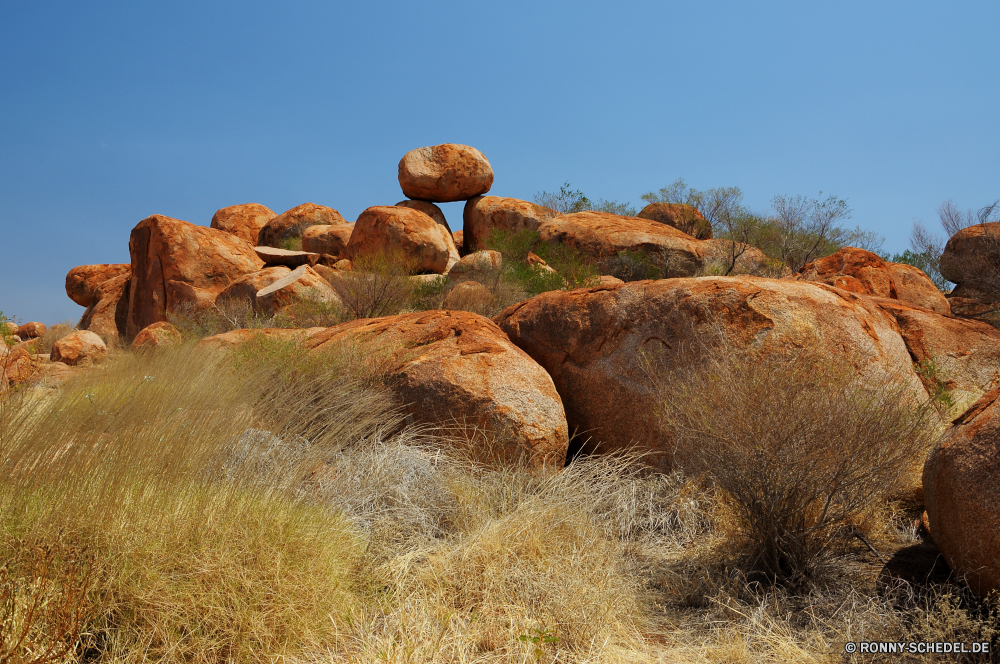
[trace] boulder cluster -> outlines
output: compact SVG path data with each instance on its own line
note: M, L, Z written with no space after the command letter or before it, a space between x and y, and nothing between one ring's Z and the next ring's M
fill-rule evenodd
M443 309L358 320L333 327L290 330L237 330L201 340L203 348L227 348L256 335L299 340L315 352L345 342L378 348L388 369L388 382L411 421L489 431L502 451L523 453L536 465L560 465L578 451L597 453L638 449L659 469L672 466L668 438L656 414L656 397L643 374L652 355L672 371L684 372L709 334L731 347L781 353L790 348L808 348L867 381L900 380L917 401L946 388L957 404L975 403L928 461L924 476L930 531L956 570L975 565L993 570L980 575L982 589L998 589L996 506L979 497L1000 495L1000 411L994 382L1000 377L1000 332L986 323L955 315L953 306L921 270L848 247L781 278L702 275L732 248L694 207L651 203L636 218L589 210L567 214L523 200L488 195L495 177L486 156L470 146L448 144L411 150L399 161L398 180L407 201L370 207L351 223L333 208L307 203L278 214L256 203L221 208L206 227L160 215L146 217L130 232L130 264L80 266L66 276L67 295L86 309L76 334L91 335L60 346L57 355L69 364L88 354L90 337L118 338L152 349L180 341L167 315L210 308L221 300L244 300L258 312L275 314L305 297L338 303L337 278L376 254L406 258L411 273L447 276L452 286ZM477 275L497 271L505 258L487 245L495 230L516 233L526 229L537 233L542 242L570 247L598 261L627 252L643 254L664 279L627 282L605 275L595 287L547 292L507 308L492 320L460 308L486 291ZM975 285L974 262L958 254L988 251L970 230L967 238L952 238L941 272L962 286ZM465 201L462 231L452 232L437 202ZM768 259L751 246L742 251L743 268ZM531 253L527 261L538 270L552 270Z

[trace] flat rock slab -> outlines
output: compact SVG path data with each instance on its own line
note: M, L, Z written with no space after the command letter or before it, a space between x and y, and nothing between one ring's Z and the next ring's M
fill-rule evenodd
M265 246L257 246L254 250L257 255L268 267L281 266L292 268L296 268L303 265L308 265L313 266L320 260L320 254L303 251L294 251Z

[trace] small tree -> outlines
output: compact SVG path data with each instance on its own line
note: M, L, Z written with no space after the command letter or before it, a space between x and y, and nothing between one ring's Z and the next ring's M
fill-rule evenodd
M554 209L563 214L567 214L585 211L593 211L606 212L622 216L635 216L637 212L636 208L628 203L620 203L615 200L606 200L602 198L592 201L579 190L573 190L571 184L567 181L560 187L560 191L556 193L542 191L535 194L534 203Z

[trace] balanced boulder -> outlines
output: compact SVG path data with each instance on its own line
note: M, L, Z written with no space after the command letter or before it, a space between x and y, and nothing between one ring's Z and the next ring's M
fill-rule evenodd
M53 345L50 355L52 362L61 362L69 366L86 365L104 360L107 354L107 347L102 339L94 332L87 330L78 330L56 341Z
M487 318L463 311L428 311L381 318L360 320L333 327L308 339L307 347L320 350L347 343L384 354L388 372L387 381L406 413L418 422L449 427L457 425L486 431L496 438L497 450L476 449L472 452L484 459L524 455L536 466L544 464L560 467L565 463L568 441L568 432L562 404L549 375L527 355L508 340L502 331Z
M469 146L454 144L444 144L435 146L419 148L406 153L398 164L398 179L403 192L408 198L434 202L448 202L465 200L490 191L494 177L492 167L481 152Z
M343 225L348 223L337 210L324 206L306 203L289 210L272 219L261 229L258 239L257 245L281 248L282 243L288 240L300 237L306 228L317 225Z
M80 306L89 307L99 299L100 295L98 288L102 283L119 276L131 274L131 264L98 264L75 267L68 272L65 282L65 290L70 299Z
M233 281L243 275L260 270L264 266L251 245L228 233L159 215L154 215L142 221L132 230L129 243L132 266L127 324L127 335L132 337L145 327L157 321L166 320L166 315L190 306L195 310L212 306L217 295Z
M717 337L728 347L783 353L789 348L809 349L871 384L900 379L913 397L923 402L928 397L913 370L907 350L893 323L866 298L823 285L752 277L705 277L631 282L623 285L548 292L508 308L495 319L508 336L549 372L563 400L570 429L583 435L585 452L611 452L632 448L653 453L649 461L662 468L670 468L669 434L659 416L657 396L649 379L650 363L667 371L683 372L688 362L698 362L699 352L712 352L705 340Z
M308 265L302 265L257 292L255 298L255 309L262 314L271 315L278 313L281 309L304 300L327 303L340 303L340 298L327 281Z
M637 217L654 221L671 226L699 240L706 240L713 238L713 228L697 208L689 205L677 203L650 203L639 212Z
M133 349L145 349L150 350L162 348L170 346L179 345L182 341L182 336L180 330L170 323L165 321L161 321L152 324L140 331L133 340L132 345Z
M975 593L985 598L992 592L1000 591L1000 386L988 392L960 416L927 458L923 472L923 493L931 537L951 568Z
M344 253L349 242L355 226L354 222L341 224L317 225L306 228L302 233L302 247L303 251L324 255L339 257Z
M272 210L260 204L252 203L226 207L218 210L212 218L210 227L230 233L254 246L258 244L259 234L266 224L277 216Z
M623 252L645 254L653 265L660 269L664 278L692 276L703 266L704 250L699 242L690 236L670 226L653 221L601 212L587 211L559 216L544 222L538 228L538 232L544 242L568 245L597 260L615 256Z
M480 196L468 200L464 208L463 217L464 226L463 241L465 253L470 253L488 248L486 243L495 232L513 235L525 230L537 232L542 223L559 216L559 211L519 199L491 196Z
M352 261L359 256L403 254L414 262L412 268L415 272L444 274L460 259L450 231L426 214L415 209L393 206L375 206L367 209L359 216L345 254Z

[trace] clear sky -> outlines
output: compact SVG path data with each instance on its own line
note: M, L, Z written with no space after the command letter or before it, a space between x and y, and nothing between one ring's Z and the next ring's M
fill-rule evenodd
M590 196L639 203L641 195L683 177L695 188L740 185L750 206L765 209L775 194L834 194L849 199L854 223L883 234L888 252L904 250L913 219L935 222L937 205L950 197L963 207L978 207L1000 196L1000 2L989 1L743 2L306 2L0 2L0 311L51 324L83 313L64 293L65 273L78 264L129 261L128 232L142 218L156 212L206 226L217 208L253 201L280 212L307 201L335 207L350 221L370 205L393 204L403 198L395 175L399 157L412 148L452 141L482 149L496 172L492 194L528 199L567 180ZM461 228L461 203L443 206L453 229Z

